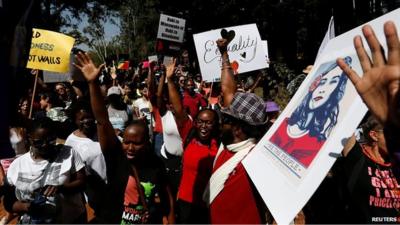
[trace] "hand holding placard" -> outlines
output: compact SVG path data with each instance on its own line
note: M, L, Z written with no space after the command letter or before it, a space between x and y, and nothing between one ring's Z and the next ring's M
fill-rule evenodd
M223 29L213 30L193 35L196 48L196 51L203 80L208 81L220 81L220 74L221 52L229 52L229 57L233 63L236 61L235 66L236 69L235 73L244 73L268 67L265 61L265 55L261 40L256 24L249 24L246 25L230 27L226 27ZM221 49L217 46L216 41L218 39L222 39L227 43L221 42Z
M222 29L221 32L221 36L222 38L217 40L216 42L219 50L221 54L227 52L227 48L230 42L234 39L235 35L235 31L231 30L229 32L225 29Z

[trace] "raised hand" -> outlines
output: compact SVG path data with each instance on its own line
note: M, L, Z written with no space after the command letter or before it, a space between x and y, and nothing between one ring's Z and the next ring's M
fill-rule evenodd
M222 53L227 52L227 46L228 46L230 41L227 39L221 38L216 41L217 45L218 48L221 54L224 54Z
M167 79L169 79L173 77L175 72L176 60L176 58L174 58L172 63L169 64L166 68L166 75Z
M364 73L361 78L358 74L345 63L343 59L338 59L337 62L340 67L347 75L354 85L357 91L365 103L378 120L384 124L388 123L392 123L398 126L400 125L399 95L400 69L400 44L395 25L392 21L387 21L384 26L384 32L386 37L388 49L388 58L386 59L379 42L374 32L368 24L362 28L363 34L367 41L372 53L372 58L369 57L364 47L360 36L354 37L354 45Z
M79 69L80 69L83 74L85 78L88 82L92 82L96 80L100 73L100 72L105 65L104 63L102 64L98 67L96 67L88 54L86 53L79 52L76 56L78 63L76 64L74 63L75 66Z

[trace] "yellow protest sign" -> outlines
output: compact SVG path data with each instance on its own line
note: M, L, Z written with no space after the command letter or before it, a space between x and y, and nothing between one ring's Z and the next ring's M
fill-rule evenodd
M59 33L51 31L40 29L33 28L33 32L30 52L28 61L27 68L43 70L55 72L64 73L68 72L69 68L70 53L72 48L74 44L75 39L69 36Z

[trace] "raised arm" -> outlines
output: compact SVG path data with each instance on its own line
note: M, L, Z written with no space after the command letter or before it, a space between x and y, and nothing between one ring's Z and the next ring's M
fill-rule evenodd
M384 30L387 42L388 50L388 58L386 61L384 53L381 49L380 43L376 37L374 32L369 25L364 26L362 30L372 53L372 58L369 57L364 47L360 36L356 36L354 39L354 45L364 73L362 77L361 77L342 60L344 59L338 59L338 63L341 68L348 76L356 88L361 97L371 111L382 124L393 123L399 126L400 124L400 111L398 109L400 103L397 101L399 97L400 65L400 45L395 26L393 22L386 22L384 26Z
M176 63L176 59L174 59L173 63L167 67L166 75L168 83L169 99L175 111L175 116L178 126L182 124L188 117L185 111L184 110L183 105L181 101L180 96L177 90L173 80L175 67Z
M101 70L104 66L104 63L97 68L87 53L84 54L80 52L77 56L77 64L74 65L81 70L89 86L90 100L94 116L97 122L97 128L99 141L101 146L101 150L106 153L112 149L116 148L120 143L116 136L113 128L109 120L109 117L106 109L104 100L101 91L100 87L97 80Z
M154 61L149 63L149 70L147 80L147 85L149 93L149 98L151 99L153 98L155 93L156 93L155 82L154 75L155 77L155 71L154 73L155 67L155 63Z
M221 54L222 65L221 78L221 89L223 96L223 106L226 107L230 106L231 103L236 92L237 86L234 76L234 75L230 62L227 50L227 45L228 47L229 41L226 39L218 39L217 41L217 45Z
M386 38L388 50L388 56L386 60L384 52L381 50L381 46L371 26L367 25L362 28L363 34L366 39L372 54L371 59L368 55L364 47L360 36L354 37L354 44L363 72L363 76L361 77L345 63L343 59L338 59L337 61L342 70L345 72L354 85L357 91L371 112L381 123L385 125L385 136L388 148L392 155L398 167L400 164L400 139L397 131L400 129L400 94L399 90L400 80L400 44L395 25L391 20L384 24L384 31ZM400 174L396 175L399 179Z
M157 97L157 106L159 110L161 116L165 115L166 111L166 104L163 97L164 97L163 95L164 85L166 77L166 72L163 72L160 78L158 86L156 95Z

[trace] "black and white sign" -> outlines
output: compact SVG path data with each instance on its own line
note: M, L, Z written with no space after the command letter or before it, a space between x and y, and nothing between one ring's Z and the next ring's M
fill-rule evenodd
M176 42L182 43L183 42L185 27L185 20L180 18L169 16L161 13L160 18L158 33L157 38L160 39Z

